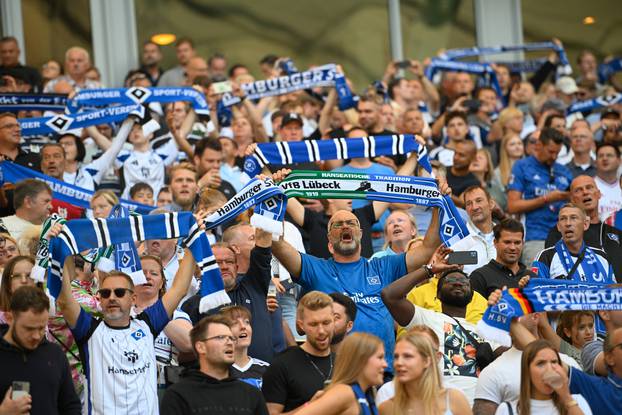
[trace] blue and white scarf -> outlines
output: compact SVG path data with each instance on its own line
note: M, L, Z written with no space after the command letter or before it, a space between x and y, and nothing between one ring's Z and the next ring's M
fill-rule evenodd
M46 183L51 187L53 194L53 198L84 209L90 209L90 202L94 192L56 179L12 162L8 161L4 161L0 163L0 183L16 183L25 179L35 179L40 180ZM148 214L154 207L141 204L129 200L121 199L121 204L130 210L142 214Z
M602 264L590 247L583 244L579 252L585 251L583 259L572 275L568 275L574 266L575 265L571 254L563 240L559 240L555 245L555 249L562 264L567 274L567 278L581 282L582 278L579 272L580 267L586 278L590 279L586 282L595 283L601 283L608 280L609 274L603 267Z
M97 262L98 269L107 272L113 270L117 270L128 274L132 279L135 285L145 284L147 281L143 271L139 255L134 242L125 242L120 244L116 244L103 249L100 247L101 256ZM119 204L114 206L108 218L110 219L117 218L128 218L132 213L125 207Z
M570 106L566 111L567 115L579 112L587 114L599 109L604 108L618 104L622 102L622 94L616 93L617 94L608 95L595 98L589 100L581 101L575 103Z
M53 111L64 112L67 101L67 95L61 94L22 94L15 93L11 94L0 94L0 111L30 111L34 110L43 111Z
M115 105L147 104L153 102L164 103L168 103L180 101L190 101L197 115L209 116L209 108L206 100L204 94L191 87L133 87L129 88L101 89L94 89L84 90L80 92L72 99L68 103L67 109L72 113L76 112L81 108L87 106L91 107Z
M354 158L366 158L387 155L405 154L417 151L419 163L429 174L432 170L425 146L420 146L412 134L399 135L373 136L358 138L341 138L322 140L307 140L296 142L285 142L259 143L254 153L244 159L244 165L243 180L253 177L260 173L262 168L268 165L282 165L286 166L291 164L331 160L344 160Z
M606 63L603 63L598 66L598 75L600 83L604 83L608 82L609 78L617 72L622 71L622 58L617 57L613 59Z
M509 333L512 319L536 312L579 310L593 311L602 310L622 310L622 288L609 288L601 284L593 284L582 282L566 280L531 279L527 287L521 289L515 288L504 290L500 300L494 307L488 307L482 319L477 325L478 333L484 337L506 346L512 345Z
M563 47L558 45L553 42L548 41L546 42L538 42L516 45L503 45L488 47L476 47L452 49L446 51L440 55L440 59L454 60L469 57L520 51L527 52L535 51L552 50L557 53L560 63L561 68L559 72L560 75L569 75L573 72ZM533 70L534 64L528 62L524 67ZM522 62L515 62L516 67L522 69ZM537 62L544 63L545 59L538 59Z
M491 86L500 97L502 94L495 71L490 64L486 63L470 62L466 62L447 60L437 58L433 58L431 62L425 69L425 75L428 79L432 80L438 71L463 72L476 74L483 78L485 82Z
M21 134L23 137L43 135L62 134L74 129L79 129L101 124L108 124L125 120L128 116L133 115L143 118L145 110L143 106L135 104L110 107L99 110L85 112L74 114L62 114L46 117L18 119L21 129Z
M257 81L250 83L241 84L241 88L244 92L247 99L255 100L266 97L282 95L301 90L310 89L317 87L326 87L335 86L338 94L339 108L343 110L351 108L357 104L347 84L343 75L338 73L334 64L328 64L304 71L282 76L275 78ZM225 94L222 100L224 106L231 106L242 102L240 98L229 94Z
M51 259L50 275L48 279L48 287L50 292L54 297L58 297L62 286L62 271L64 262L67 257L92 248L103 248L112 245L155 239L172 239L183 238L183 243L191 252L201 273L201 289L200 312L206 312L211 309L231 302L225 291L219 269L210 247L206 233L200 229L191 212L174 212L157 215L131 215L125 218L103 219L81 219L68 221L64 226L58 237L53 238L50 243Z

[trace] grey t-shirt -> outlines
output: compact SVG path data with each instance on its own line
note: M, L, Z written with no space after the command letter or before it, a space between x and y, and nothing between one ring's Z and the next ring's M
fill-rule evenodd
M584 372L591 375L595 375L594 370L594 364L597 357L599 353L603 352L603 341L599 340L594 340L585 344L582 350L581 355L581 365L583 368Z

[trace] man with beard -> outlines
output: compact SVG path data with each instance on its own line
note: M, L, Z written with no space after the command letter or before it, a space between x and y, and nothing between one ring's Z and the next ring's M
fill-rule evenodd
M599 202L601 198L601 194L595 182L594 178L586 175L579 175L571 182L570 189L570 201L584 210L589 219L590 224L583 237L585 243L589 246L602 249L607 255L607 257L613 268L615 274L618 279L622 278L622 231L613 227L609 220L601 222L599 218ZM560 231L555 227L549 233L545 243L545 247L549 248L562 238Z
M45 174L61 182L65 181L63 177L66 158L65 151L61 144L55 143L48 143L43 146L40 151L41 159L41 171ZM75 219L83 217L84 209L58 199L52 199L52 209L50 213L57 213L62 217L66 219Z
M44 338L49 316L49 300L45 293L38 287L25 286L18 289L13 293L8 313L5 314L9 325L0 327L0 364L2 368L0 372L0 395L2 399L0 406L0 414L29 414L33 415L62 414L80 415L81 406L73 385L70 368L66 356L58 345L49 342ZM29 389L25 395L18 397L18 391L12 388L17 381L29 384Z
M329 295L333 301L333 309L335 326L333 338L331 344L332 351L336 354L340 345L343 340L352 330L357 312L357 307L353 300L345 294L334 292L336 293L330 293Z
M584 233L589 227L590 221L581 207L568 203L560 209L557 227L563 238L554 245L540 252L534 261L532 269L541 278L556 278L569 279L594 283L615 283L615 277L611 266L604 251L598 248L587 246L584 241Z
M307 402L330 381L333 372L334 362L334 355L331 351L331 343L334 332L334 322L333 301L328 295L317 291L311 291L300 299L297 310L297 324L306 334L306 341L300 346L293 346L275 358L271 365L264 374L262 390L265 397L270 415L281 415L290 414Z
M231 300L232 304L243 306L249 310L251 315L251 324L254 334L248 351L250 355L271 363L274 353L271 316L266 305L266 299L271 278L271 251L272 237L270 233L257 228L254 232L254 245L238 247L226 242L220 242L212 245L212 250L219 267L225 290ZM200 314L199 307L201 296L197 294L189 298L182 306L182 310L188 314L193 324L197 324L205 314ZM230 232L243 232L248 228L252 229L247 223L235 226ZM248 265L247 269L241 274L240 265ZM242 250L249 253L245 260L239 259L244 254ZM212 309L207 314L217 313L220 309Z
M339 292L346 294L356 303L358 311L353 330L372 333L384 340L386 356L391 369L394 344L394 334L392 320L387 309L380 300L380 290L408 272L412 272L426 264L436 248L440 245L438 208L434 208L430 225L422 245L417 248L404 253L367 260L361 256L361 243L362 233L359 220L352 212L343 210L336 211L328 223L328 248L333 257L329 259L322 259L306 254L299 253L296 249L284 240L279 240L273 244L273 254L289 272L294 280L306 290L317 290L328 293ZM447 194L450 190L444 181L439 184L440 194Z
M518 288L519 281L524 275L535 276L520 260L523 245L524 229L521 223L513 219L506 219L494 227L494 244L496 251L497 257L482 267L475 270L470 274L471 286L473 290L478 292L486 298L494 291L503 287L512 288Z
M190 162L183 162L173 166L170 171L170 187L172 195L173 203L167 206L168 210L176 212L183 211L192 211L196 195L198 190L196 176L197 170Z
M206 187L216 189L223 193L228 200L232 198L237 192L232 184L221 178L220 174L220 170L223 159L223 150L221 142L217 138L205 137L196 144L193 161L196 167L198 180L197 184L199 189Z
M92 414L125 413L151 415L158 412L157 379L154 340L168 323L177 306L188 290L197 263L191 252L187 249L170 289L154 304L135 317L130 317L132 306L137 301L132 278L126 274L118 271L113 271L100 280L100 287L97 294L102 309L103 319L96 318L86 312L71 294L71 277L74 273L71 257L65 262L62 287L57 303L78 344L87 376L87 393L85 403Z
M143 65L138 69L145 73L153 86L157 85L158 82L163 73L163 69L159 66L162 60L162 53L159 45L151 41L147 41L143 43L141 64Z
M416 325L424 325L430 327L436 334L440 341L439 351L443 354L443 379L451 378L450 387L462 390L472 404L479 372L474 352L477 345L472 341L484 342L477 334L475 325L465 319L467 307L473 296L468 276L455 265L447 265L446 260L449 249L440 247L435 254L433 265L424 267L408 274L382 289L382 300L396 322L407 330ZM442 312L437 312L412 304L406 297L410 290L419 284L431 278L438 273L442 273L438 279L437 296L442 305Z
M189 370L183 373L181 381L168 388L163 398L159 414L182 415L193 413L201 413L215 415L241 414L268 415L265 402L261 393L254 387L231 376L231 370L235 357L234 349L239 339L233 333L229 319L220 315L213 315L205 318L193 327L190 333L190 339L199 362L199 368Z

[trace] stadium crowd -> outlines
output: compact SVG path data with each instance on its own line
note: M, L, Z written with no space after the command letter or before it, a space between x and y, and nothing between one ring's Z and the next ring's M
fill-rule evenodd
M584 309L526 312L509 325L510 346L478 329L487 309L498 306L508 291L527 292L534 279L586 283L593 292L619 293L622 280L621 88L614 72L603 79L594 53L582 51L572 74L559 74L560 55L552 51L533 72L519 72L506 63L493 64L496 86L475 74L453 70L426 77L431 60L390 62L379 80L368 86L348 84L359 95L352 108L340 109L337 88L326 86L248 99L243 84L292 75L292 60L268 54L259 63L231 63L224 54L200 57L191 38L181 38L175 43L177 66L163 69L161 47L149 41L142 45L140 68L129 70L124 85L105 85L112 88L192 87L208 101L209 118L185 101L145 103L142 115L53 134L23 136L23 123L55 112L0 105L0 169L5 171L0 199L0 415L9 414L448 414L622 414L622 305L619 300ZM410 134L427 153L394 154L266 165L259 179L279 183L298 170L395 176L430 176L422 162L428 158L440 193L449 197L470 234L448 247L441 240L442 216L439 207L360 199L289 197L280 238L251 223L248 210L220 226L204 228L230 304L205 311L201 286L202 262L183 238L149 239L134 237L142 283L127 272L99 267L103 254L76 253L60 264L51 259L45 282L34 277L54 239L67 238L67 224L85 217L98 227L114 216L124 198L152 211L147 214L176 219L191 211L199 224L246 189L245 158L255 154L267 143L316 142L329 139L390 136ZM71 99L82 91L104 88L87 51L77 46L67 49L64 63L51 60L39 69L21 65L17 40L0 38L0 96L43 94ZM74 205L57 193L63 183L89 191L89 206ZM10 182L5 172L15 164L46 175ZM51 269L63 270L57 293L52 293ZM237 101L222 110L226 96Z

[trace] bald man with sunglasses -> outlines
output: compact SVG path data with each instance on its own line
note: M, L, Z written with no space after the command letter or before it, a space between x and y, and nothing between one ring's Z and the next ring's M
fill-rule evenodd
M80 356L86 369L87 381L87 395L85 401L89 414L141 414L150 415L158 413L157 375L154 340L169 322L174 311L187 291L193 275L196 262L190 251L186 251L170 289L154 304L135 317L130 316L132 306L137 301L132 280L128 275L118 271L111 272L100 281L100 289L96 292L102 308L103 320L95 318L82 309L71 293L72 259L66 261L63 273L63 285L57 303L75 338L80 350Z

